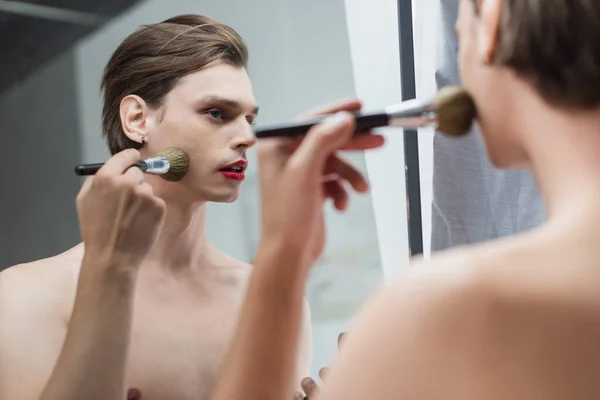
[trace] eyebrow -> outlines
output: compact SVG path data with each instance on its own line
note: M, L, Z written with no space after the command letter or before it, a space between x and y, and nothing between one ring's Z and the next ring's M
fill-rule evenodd
M237 101L231 99L216 95L209 95L201 98L199 102L204 103L216 103L224 106L230 108L239 110L243 109L242 105ZM251 113L257 115L259 111L259 106L255 105Z

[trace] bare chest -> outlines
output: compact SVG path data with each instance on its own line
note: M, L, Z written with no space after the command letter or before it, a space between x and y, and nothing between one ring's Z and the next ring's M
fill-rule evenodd
M238 304L230 301L224 301L219 304L191 305L176 307L155 307L139 309L136 313L132 333L127 383L128 387L139 390L141 400L207 400L217 377L219 368L223 361L234 330L238 311Z

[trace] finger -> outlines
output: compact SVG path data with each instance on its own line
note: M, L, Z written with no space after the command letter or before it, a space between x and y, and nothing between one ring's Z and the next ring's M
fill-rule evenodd
M327 374L328 373L330 368L326 367L319 369L319 376L321 380L325 380L325 378Z
M326 197L330 198L333 200L335 208L341 211L345 210L347 206L349 197L347 191L344 187L340 181L329 181L324 184L325 192Z
M154 196L154 192L152 187L148 182L144 182L135 188L138 194L141 199L140 206L142 207L150 212L155 211L155 216L163 217L166 212L166 204L163 199L158 197ZM153 207L148 208L149 203Z
M303 394L298 392L296 392L296 394L294 396L294 400L303 400L305 398Z
M124 178L129 182L133 183L134 185L138 185L144 182L145 181L145 177L143 172L137 167L130 167L124 174Z
M331 181L336 181L340 179L340 177L338 174L334 173L327 173L327 171L325 176L324 174L321 178L321 182L325 183Z
M146 231L155 229L163 223L166 212L166 205L163 199L153 196L153 189L149 183L144 182L134 188L137 195L123 222L129 225L133 223L133 220L137 218L139 223L141 223L142 229Z
M153 190L152 186L147 182L141 182L136 188L137 193L140 195L146 196L146 197L150 198L154 197Z
M141 392L137 389L129 389L127 393L127 400L140 400L141 398Z
M369 190L369 186L367 181L363 174L353 166L344 160L334 154L327 161L325 172L329 174L337 174L341 178L349 182L356 191L365 192Z
M302 138L267 138L259 141L257 145L257 149L260 174L264 171L280 171L288 160L289 156L293 153L300 143Z
M360 101L356 99L346 99L335 103L319 107L311 110L302 114L298 119L299 121L315 117L324 115L331 114L341 111L357 111L361 109L362 105Z
M311 128L307 134L304 140L290 159L289 163L312 169L321 172L328 157L335 151L342 147L352 136L355 125L355 121L351 114L344 112L340 112L334 116L326 118L325 121Z
M308 377L302 380L301 385L302 389L305 393L307 396L311 397L316 395L318 388L317 384L316 384L312 378Z
M131 225L133 220L141 213L144 212L144 216L147 221L149 216L151 221L155 215L152 209L148 209L149 200L152 198L152 187L146 182L141 184L134 187L133 190L135 192L136 196L133 197L133 201L129 208L129 212L124 216L123 223L127 226Z
M166 215L167 209L165 201L163 199L155 197L154 199L153 197L154 206L153 210L155 210L158 225L162 226L163 222L164 224L164 219Z
M358 134L354 135L352 139L339 150L349 151L368 150L375 149L383 146L385 142L384 136L376 134L369 133L367 134Z
M135 149L127 149L120 152L111 157L99 170L96 175L100 176L119 175L123 174L131 165L138 161L140 157L139 151Z

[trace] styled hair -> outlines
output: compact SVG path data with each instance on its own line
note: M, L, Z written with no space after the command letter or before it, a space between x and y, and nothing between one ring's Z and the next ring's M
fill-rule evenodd
M600 106L600 41L600 0L503 0L497 47L493 60L494 64L507 66L532 83L538 92L549 104L559 107L575 109L594 109Z
M196 15L180 15L155 24L144 25L125 39L114 52L105 68L101 85L103 95L102 130L112 155L127 148L140 148L140 144L128 138L123 132L120 117L120 103L125 96L133 94L142 98L150 107L157 108L161 106L166 96L178 83L183 77L217 61L240 67L247 68L248 60L248 51L245 42L232 28L204 16Z

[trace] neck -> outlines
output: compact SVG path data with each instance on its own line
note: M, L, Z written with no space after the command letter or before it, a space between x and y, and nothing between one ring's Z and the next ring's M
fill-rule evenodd
M148 262L156 265L163 269L167 269L173 272L179 272L192 269L203 264L207 261L211 247L206 236L206 203L201 203L190 206L167 201L167 211L164 222L155 246L147 258Z
M561 222L560 226L572 226L575 221L587 222L591 216L600 215L600 112L594 110L589 112L560 110L549 106L533 93L526 93L518 96L521 100L515 100L515 126L518 126L538 185L546 205L549 222Z

